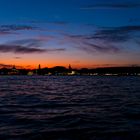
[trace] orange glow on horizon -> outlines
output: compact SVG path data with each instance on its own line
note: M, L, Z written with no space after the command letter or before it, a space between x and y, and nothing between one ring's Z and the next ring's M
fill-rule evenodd
M72 63L59 63L61 62L57 63L59 62L55 63L47 63L49 64L45 63L41 63L37 62L39 63L33 62L34 63L29 62L21 63L14 62L12 63L5 63L5 65L16 66L18 68L33 69L37 69L40 63L42 69L43 68L47 68L45 67L50 68L57 66L63 66L67 68L69 67L69 64L70 64L73 69L88 68L94 68L109 67L124 66L132 66L128 64L115 64L117 65L109 64L108 65L101 63L93 63L95 64L88 63L90 64L82 63L77 63L79 64Z
M14 65L17 67L21 67L27 69L34 69L38 68L39 63L41 66L41 68L45 68L46 67L51 68L55 66L63 66L67 68L68 68L69 64L70 64L73 69L88 68L108 67L125 66L132 66L135 62L135 64L139 64L138 60L137 62L131 59L131 60L126 59L128 60L123 59L123 62L121 58L119 59L121 60L117 59L113 58L113 59L108 58L104 57L105 58L99 57L94 57L94 60L91 55L86 56L88 57L83 57L83 55L72 55L74 56L69 55L65 56L67 55L48 55L43 54L41 55L23 55L20 57L15 58L15 55L10 53L9 54L1 55L0 57L1 59L0 64L4 64L4 66L8 65L12 66ZM8 58L10 59L6 59L7 58ZM10 55L10 58L9 57ZM2 65L1 66L2 68Z

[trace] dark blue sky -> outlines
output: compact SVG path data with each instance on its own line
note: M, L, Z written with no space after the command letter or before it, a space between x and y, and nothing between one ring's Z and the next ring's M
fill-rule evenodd
M31 67L40 63L45 66L47 60L48 66L57 65L66 65L70 63L76 67L80 67L84 66L89 67L99 66L130 65L140 65L140 1L138 0L65 0L0 0L0 40L1 66L3 63L9 65L13 64L27 66L31 65Z

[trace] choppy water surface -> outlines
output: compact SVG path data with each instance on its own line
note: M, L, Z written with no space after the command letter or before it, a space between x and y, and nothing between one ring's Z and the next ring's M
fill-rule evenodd
M57 76L59 77L51 76L2 76L0 78L0 139L19 140L63 140L119 140L136 139L140 139L140 77L119 77L115 76L99 77L94 76L90 77L86 76Z

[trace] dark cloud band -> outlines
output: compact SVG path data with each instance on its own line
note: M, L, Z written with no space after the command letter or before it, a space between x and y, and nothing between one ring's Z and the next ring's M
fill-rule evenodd
M140 8L140 3L132 3L126 2L128 3L115 3L111 4L113 3L108 3L94 4L81 7L80 9L84 10L88 10L101 9L125 9L136 8Z
M34 47L35 48L32 47L28 47L16 45L7 45L3 44L5 45L0 45L0 52L5 53L9 52L21 54L25 54L38 53L44 53L55 52L59 52L67 50L64 48L60 48L50 49L36 48Z
M0 25L0 35L14 34L15 34L15 31L25 30L23 31L28 30L36 30L37 28L38 27L34 27L29 25L17 25L11 24L13 25Z
M34 47L30 48L23 46L9 45L0 45L0 52L6 53L7 52L19 53L23 54L24 53L42 53L46 50L45 49L33 48Z

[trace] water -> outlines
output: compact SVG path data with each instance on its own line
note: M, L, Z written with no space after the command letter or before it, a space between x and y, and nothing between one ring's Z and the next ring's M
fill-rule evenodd
M140 139L140 77L136 77L98 76L62 76L58 77L52 76L0 76L0 139L17 140L87 140L119 140Z

